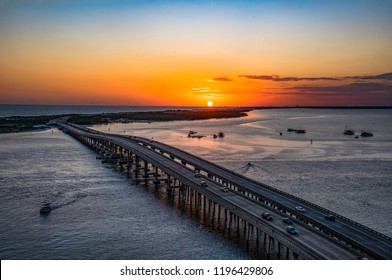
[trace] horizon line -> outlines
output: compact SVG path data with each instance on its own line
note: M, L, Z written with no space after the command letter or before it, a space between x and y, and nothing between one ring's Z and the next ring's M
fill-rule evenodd
M261 109L298 108L388 108L392 109L392 105L324 105L278 105L280 106L274 105L259 105L253 106L249 105L235 106L216 106L210 107L202 105L197 106L197 105L191 106L193 105L106 105L100 104L96 105L86 104L28 104L20 103L4 104L0 103L0 106L60 106L67 107L65 106L86 107L176 107L203 108L250 108Z

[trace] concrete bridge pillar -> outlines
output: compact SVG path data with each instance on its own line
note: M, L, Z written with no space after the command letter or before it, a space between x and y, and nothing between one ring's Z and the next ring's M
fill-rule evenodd
M232 226L233 217L233 213L229 212L229 223L228 230L229 234L230 234Z
M189 203L191 211L193 209L195 204L194 203L192 200L193 195L191 198L192 193L192 189L188 186L187 187L187 200Z
M144 165L144 177L145 183L147 183L148 175L148 162L144 160L143 159Z
M277 242L277 252L276 256L279 261L281 258L282 245L278 240Z
M221 206L222 205L218 204L218 217L217 215L218 219L218 225L220 225L221 219Z
M199 193L196 191L197 198L196 196L198 208L198 213L200 216L200 218L203 214L203 195Z
M207 205L206 207L207 203L207 199L206 196L203 195L203 215L204 219L206 215Z
M239 216L236 215L236 228L237 236L239 236L240 230L240 220Z

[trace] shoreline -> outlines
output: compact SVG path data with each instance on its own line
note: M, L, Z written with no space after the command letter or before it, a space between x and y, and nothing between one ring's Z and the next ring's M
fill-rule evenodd
M9 133L14 133L43 130L52 128L54 124L51 121L62 118L67 118L69 122L77 124L86 125L108 124L115 123L123 123L144 122L149 123L153 122L174 121L189 120L187 121L199 120L233 118L238 118L248 116L248 112L255 110L288 109L337 109L352 110L356 109L360 110L365 109L392 109L392 106L258 106L256 107L224 107L181 109L173 109L158 111L117 112L113 113L83 114L65 114L30 116L14 116L0 117L0 134Z
M46 129L50 129L54 125L53 121L62 118L72 123L83 125L92 125L118 123L149 122L180 121L186 121L215 119L236 118L248 116L247 112L252 111L254 108L246 107L240 107L238 108L212 108L192 110L173 110L157 111L135 112L104 113L98 114L70 114L39 116L20 116L4 117L0 118L0 134L25 132Z

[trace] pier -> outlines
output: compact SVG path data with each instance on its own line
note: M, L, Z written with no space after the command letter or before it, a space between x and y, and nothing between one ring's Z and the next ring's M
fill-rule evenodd
M119 169L128 174L138 183L149 183L164 187L170 196L180 205L194 209L200 218L207 220L217 228L223 229L231 235L241 238L248 246L261 251L270 259L392 259L392 242L391 238L340 215L317 205L259 182L252 180L232 171L176 148L163 143L140 137L103 133L85 127L67 123L58 123L59 128L96 151L100 159L115 164ZM299 234L293 235L286 230L288 225L282 221L288 216ZM260 214L266 211L273 216L273 220L264 219ZM297 211L296 206L306 208L305 212ZM335 220L325 219L329 216L333 216Z

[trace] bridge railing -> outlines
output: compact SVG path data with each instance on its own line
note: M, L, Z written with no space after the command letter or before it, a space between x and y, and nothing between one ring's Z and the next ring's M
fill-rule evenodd
M304 204L311 206L324 212L333 215L338 218L352 224L390 241L392 240L392 238L375 230L341 215L337 213L306 200L286 192L273 187L250 178L224 167L212 162L206 160L200 157L185 151L154 140L155 141L142 137L136 137L121 135L99 132L99 134L110 135L133 140L134 141L140 141L150 146L153 146L158 149L162 149L153 144L155 143L159 143L159 145L169 147L169 148L193 157L203 162L207 163L223 170L234 175L242 178L262 187L294 199ZM76 128L86 130L91 133L97 133L97 131L92 129L72 124L68 124ZM243 190L255 192L247 188L243 186ZM166 150L168 154L169 152Z
M271 187L265 184L261 183L230 170L226 168L220 166L214 163L209 162L199 157L195 156L190 153L181 150L158 142L160 145L169 147L169 148L196 158L201 161L217 167L217 168L222 169L238 177L240 177L262 187L267 188L295 199L296 200L302 201L306 204L311 205L316 208L322 209L322 210L330 213L334 213L317 205L312 203ZM319 229L323 230L341 240L345 244L350 244L355 248L374 256L379 256L376 258L384 258L375 252L370 250L361 244L345 236L331 228L327 227L320 223L304 215L296 213L296 215L318 227ZM88 137L97 138L101 138L107 136L114 136L118 138L124 138L133 142L139 143L142 142L143 146L149 145L151 149L153 147L162 151L163 149L153 144L154 142L157 143L156 141L151 142L150 140L143 138L103 133L91 133L92 131L83 129L81 134ZM256 193L258 197L275 205L275 206L285 210L285 211L292 212L292 209L285 206L276 201L261 194ZM255 191L245 187L242 187L243 190L254 193ZM73 127L77 129L81 129L79 127L75 126ZM177 158L181 160L180 156L176 155ZM170 155L172 154L168 151L165 152ZM335 216L342 217L342 216L335 214ZM362 226L367 229L369 228ZM347 219L345 220L352 221Z
M205 162L218 168L222 169L226 172L230 173L236 176L240 177L253 183L257 185L289 197L294 199L304 204L309 205L322 211L335 216L335 217L355 225L359 227L375 234L383 238L391 241L392 238L388 236L366 226L334 212L330 210L311 202L296 196L268 185L255 180L251 178L245 176L229 169L221 166L215 163L208 161L183 150L170 146L170 148L191 156L196 158L201 161ZM136 137L138 138L132 140L143 140L144 144L152 146L159 149L156 145L154 145L155 140L151 143L149 139L141 137ZM160 142L159 142L158 143L163 146L169 146ZM130 137L128 136L120 136L123 137ZM248 191L254 191L249 189L248 189Z

